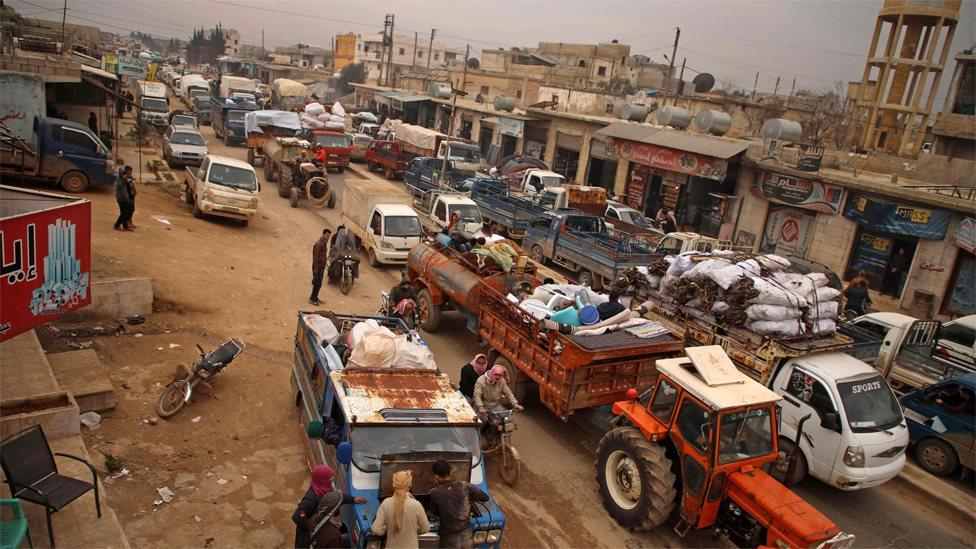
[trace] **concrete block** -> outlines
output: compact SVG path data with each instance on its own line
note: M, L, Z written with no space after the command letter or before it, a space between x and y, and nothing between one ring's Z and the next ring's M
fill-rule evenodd
M78 435L80 431L79 409L76 402L70 393L63 391L52 393L35 395L24 399L15 399L0 401L0 440L34 425L40 425L49 439Z
M47 355L51 368L63 389L69 391L74 397L81 412L110 410L115 408L117 403L113 386L99 358L94 350L85 349L81 350Z
M152 279L146 278L124 278L95 281L92 285L92 304L90 310L107 314L116 317L132 316L136 314L147 315L152 313L153 294Z

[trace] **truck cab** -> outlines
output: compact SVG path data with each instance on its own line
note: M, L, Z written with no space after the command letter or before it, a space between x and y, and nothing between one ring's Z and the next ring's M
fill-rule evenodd
M676 232L665 234L655 248L656 252L663 253L669 255L677 255L688 252L692 252L709 253L713 251L730 248L729 243L695 233L691 232Z
M405 264L409 249L420 241L421 233L421 223L416 213L411 207L400 204L376 204L371 211L369 225L366 229L366 238L373 240L369 249L374 250L376 261L383 264Z
M482 216L478 205L470 198L459 194L434 192L420 197L420 211L424 212L423 218L430 232L439 232L448 226L453 215L458 214L460 227L455 227L462 232L476 237L482 235L481 230L483 226Z
M441 182L445 186L454 187L454 182L466 176L457 172L454 161L448 160L445 170L444 158L424 157L416 157L408 164L403 175L404 184L421 190L428 191L442 188ZM442 169L445 175L445 181L440 182Z
M314 143L313 150L323 149L326 155L324 164L328 168L334 168L341 174L348 166L350 162L351 148L351 144L349 136L343 132L323 130L313 130L311 141Z
M54 182L61 186L65 191L77 193L86 191L89 186L111 184L115 181L116 158L106 145L85 125L61 119L35 117L33 124L33 138L26 135L24 140L32 146L34 154L21 150L4 139L0 152L0 161L3 177L37 179Z
M432 488L431 465L440 458L450 462L454 479L467 481L490 495L484 459L481 450L478 419L473 409L451 383L450 378L435 367L410 367L366 368L344 359L334 343L346 340L355 325L367 322L404 334L410 333L400 319L300 312L299 316L291 381L300 423L306 430L305 449L309 465L327 464L336 471L334 481L337 489L348 495L365 498L366 503L342 506L340 519L353 547L373 549L382 547L383 539L371 533L370 528L382 501L392 495L392 477L396 471L409 470L413 473L412 495L424 505ZM494 499L490 498L485 504L471 503L476 515L470 521L476 547L483 548L500 548L506 520ZM439 541L435 518L431 523L431 532L420 537L420 547L435 547ZM423 341L415 333L407 336L424 347ZM326 423L330 426L328 438L323 437Z
M519 191L529 195L541 194L546 188L560 187L566 183L566 179L561 175L551 171L538 169L530 169L525 171L517 187Z
M192 206L193 215L198 218L208 215L212 215L237 219L244 226L257 215L260 189L253 167L243 161L218 155L208 155L203 161L199 169L185 170L186 176L184 183L183 199Z
M138 81L138 86L136 90L139 95L137 101L140 108L139 118L144 122L148 123L157 128L165 128L168 116L169 106L165 86L157 82Z
M917 462L922 469L937 476L947 476L954 473L960 465L972 472L976 467L976 439L973 428L976 417L976 374L968 373L907 394L901 398L911 437L911 445Z
M443 160L445 157L453 163L456 169L465 171L472 175L480 168L481 162L480 150L478 145L445 139L441 139L437 153L437 158Z

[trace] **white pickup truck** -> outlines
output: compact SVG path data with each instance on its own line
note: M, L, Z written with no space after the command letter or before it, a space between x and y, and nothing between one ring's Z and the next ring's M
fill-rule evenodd
M239 220L243 226L247 226L250 219L254 218L258 211L260 186L255 175L254 168L244 161L217 155L208 155L198 169L187 169L182 196L183 200L192 206L193 215L198 218L208 215L221 216Z
M419 190L413 193L414 197L413 205L426 229L431 232L438 232L447 227L453 215L458 214L461 232L477 237L482 236L483 220L479 207L471 198L460 192L444 191L423 191Z

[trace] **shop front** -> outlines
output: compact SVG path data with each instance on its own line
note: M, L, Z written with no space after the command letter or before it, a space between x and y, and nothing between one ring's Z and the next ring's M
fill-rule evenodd
M517 153L519 142L524 137L525 120L499 116L498 129L500 136L501 157L503 158Z
M526 123L525 130L525 154L532 156L540 160L544 159L546 154L548 137L549 130L548 125L548 121L542 120L534 120Z
M770 202L760 245L760 252L805 258L812 243L818 215L836 215L840 213L844 189L838 186L787 176L771 172L762 172L750 190L751 194Z
M949 239L959 250L952 272L948 288L941 307L941 313L950 316L963 316L976 314L976 254L976 220L970 217L963 217L950 230Z
M587 172L586 184L592 186L597 186L606 189L612 196L616 173L618 168L618 161L617 156L613 148L608 141L596 139L592 139L590 143L590 163Z
M564 176L568 180L574 180L576 176L580 159L580 152L582 145L582 137L558 132L556 132L556 140L555 157L553 162L552 171Z

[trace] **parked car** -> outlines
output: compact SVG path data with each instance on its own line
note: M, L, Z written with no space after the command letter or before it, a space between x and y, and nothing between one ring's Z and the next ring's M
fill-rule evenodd
M969 315L945 323L942 327L939 336L938 342L940 354L944 354L946 358L953 358L976 366L976 315Z
M921 468L934 475L945 476L955 472L960 465L972 471L976 466L976 441L973 426L976 421L976 373L969 373L906 394L900 399L909 428L910 442L916 461Z
M170 127L177 126L190 127L196 129L198 128L198 123L196 118L191 115L179 112L170 113L169 122Z
M170 167L184 166L188 165L199 166L208 153L207 143L199 132L195 128L188 126L171 125L164 136L163 152L164 158Z

